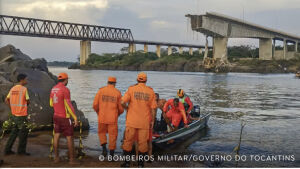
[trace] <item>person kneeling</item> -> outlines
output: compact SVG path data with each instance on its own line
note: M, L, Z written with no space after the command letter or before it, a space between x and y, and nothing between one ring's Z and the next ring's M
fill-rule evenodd
M170 123L171 122L174 127L173 131L177 130L181 120L183 119L185 125L183 126L187 128L188 127L188 123L186 115L183 104L181 102L180 103L178 98L173 98L175 99L169 99L164 106L163 111L165 115L166 121L168 123Z

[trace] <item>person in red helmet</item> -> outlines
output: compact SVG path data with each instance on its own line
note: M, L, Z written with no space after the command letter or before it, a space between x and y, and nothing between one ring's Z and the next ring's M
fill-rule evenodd
M58 76L58 84L52 88L50 96L50 106L54 108L54 114L53 118L54 124L54 154L55 152L54 162L57 163L59 162L59 153L58 151L59 139L62 133L67 139L68 148L69 152L69 164L78 164L74 157L74 141L73 139L74 127L78 126L78 121L74 108L71 103L70 92L68 88L66 87L68 83L68 75L65 73L60 73ZM73 118L75 124L74 126L71 120L71 117Z

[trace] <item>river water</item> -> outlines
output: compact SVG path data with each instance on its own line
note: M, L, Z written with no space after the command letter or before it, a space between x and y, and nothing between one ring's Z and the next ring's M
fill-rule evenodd
M184 143L174 150L170 150L173 154L185 152L189 154L205 155L208 157L219 155L223 157L227 155L234 155L233 150L238 144L239 140L242 120L245 125L243 130L240 154L247 158L245 162L239 162L239 166L258 166L262 167L275 166L279 167L284 166L300 166L300 147L299 143L300 139L300 95L299 90L300 80L295 78L293 74L271 74L267 75L259 74L235 73L222 74L204 73L168 72L147 72L148 76L148 85L152 87L154 91L159 93L161 97L167 99L175 96L177 89L181 88L185 90L195 104L201 105L201 112L210 112L212 115L208 123L208 128L187 139ZM78 106L89 120L91 126L89 132L84 138L84 143L85 149L89 154L98 155L101 153L97 132L97 116L92 107L94 97L99 88L107 84L107 76L116 76L118 82L116 86L123 95L128 87L136 83L136 76L138 72L132 71L79 70L69 70L65 68L49 67L50 71L56 75L60 72L67 72L70 77L68 86L71 91L71 98L76 101ZM119 117L119 132L117 153L121 154L122 151L120 147L122 137L125 125L125 112ZM235 166L236 162L229 159L221 164L221 166ZM285 155L285 161L280 160L278 155ZM271 161L265 157L270 156L278 158ZM213 164L205 162L208 166Z

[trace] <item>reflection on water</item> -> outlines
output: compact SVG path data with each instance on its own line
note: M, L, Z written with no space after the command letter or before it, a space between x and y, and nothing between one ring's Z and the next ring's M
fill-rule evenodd
M243 132L242 142L240 154L284 154L295 155L296 159L299 157L300 147L298 143L300 139L299 130L300 104L300 95L298 88L300 80L294 78L292 74L281 74L271 75L230 73L226 74L162 72L148 72L148 85L152 87L163 98L167 99L175 96L177 89L182 88L189 94L194 104L201 104L201 112L210 112L212 115L208 124L209 128L204 135L198 134L187 140L178 148L171 150L175 152L173 153L186 151L191 153L200 154L208 153L212 154L217 153L223 153L228 154L232 153L234 147L238 144L241 120L247 122ZM55 75L62 71L67 72L71 78L69 82L72 98L76 100L79 108L84 112L86 117L89 119L91 128L88 134L84 139L84 144L90 154L99 155L100 151L99 141L97 133L97 117L92 108L92 103L95 95L98 89L105 85L108 76L116 76L118 81L117 87L123 95L128 87L136 83L136 76L138 72L90 70L91 71L77 70L69 70L62 68L49 68ZM119 132L117 153L121 153L120 145L125 125L125 112L119 117ZM299 166L299 161L291 163L280 163L280 166ZM260 163L250 164L253 166L257 165L266 166L272 165L277 167L277 163Z

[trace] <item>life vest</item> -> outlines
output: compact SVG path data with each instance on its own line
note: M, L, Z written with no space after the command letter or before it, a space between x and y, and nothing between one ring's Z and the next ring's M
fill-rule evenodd
M182 104L184 105L185 111L187 111L188 110L190 106L189 107L188 103L186 103L185 99L187 98L185 97L189 97L185 94L183 98L179 98L177 95L177 97Z
M184 104L185 102L185 98L187 97L186 94L183 98L179 98L177 95L177 99L178 98L180 102Z
M27 88L23 86L19 85L16 85L11 89L8 98L9 96L10 101L11 113L16 116L27 116L27 104L26 95L28 96L27 92Z

